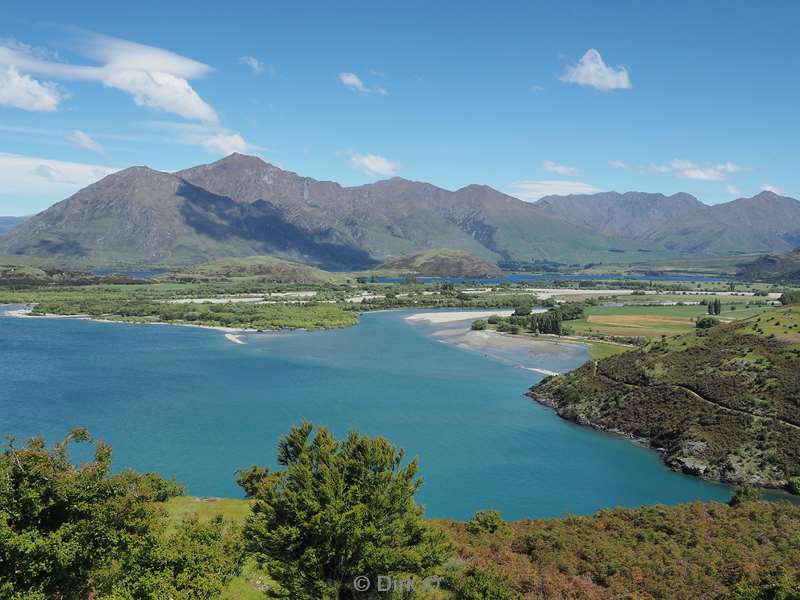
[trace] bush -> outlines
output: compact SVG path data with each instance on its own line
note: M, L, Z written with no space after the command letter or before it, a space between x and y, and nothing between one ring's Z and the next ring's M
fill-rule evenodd
M795 494L800 494L800 475L789 478L787 488L790 493Z
M731 498L728 503L730 507L735 507L745 503L760 501L761 497L761 492L756 488L749 486L739 486L735 489Z
M457 600L515 600L521 596L514 591L507 579L498 573L491 571L484 571L472 566L462 574L449 576L445 580L444 587L452 592Z
M467 527L468 531L475 534L482 533L494 533L509 528L503 519L500 512L494 509L478 511L468 522Z
M487 327L487 321L483 320L477 320L472 323L471 328L471 329L476 331L485 330Z
M532 309L531 305L526 304L524 305L520 305L516 306L514 311L513 316L526 316L531 314Z
M696 328L701 329L707 329L715 326L720 323L719 319L714 318L716 317L706 316L708 317L701 317L697 319L696 324Z

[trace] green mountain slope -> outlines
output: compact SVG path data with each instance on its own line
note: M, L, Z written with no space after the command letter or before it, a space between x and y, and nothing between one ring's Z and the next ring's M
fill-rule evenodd
M344 277L299 263L283 260L268 256L252 256L248 257L235 257L219 259L192 267L168 273L163 278L180 281L226 281L244 279L272 283L291 283L306 284L339 283L345 281Z
M739 278L749 281L761 281L779 283L800 283L800 248L787 254L762 256L752 262L742 265L740 270L737 274Z
M722 325L651 344L643 351L632 351L586 365L562 377L548 378L531 390L530 395L536 400L554 408L560 416L579 423L641 439L663 452L666 463L673 468L712 479L777 487L785 487L789 478L800 475L800 371L800 306L789 306L750 319Z
M422 276L463 277L490 278L503 276L503 272L499 267L464 251L444 249L436 249L412 254L390 260L381 265L380 270L407 272Z

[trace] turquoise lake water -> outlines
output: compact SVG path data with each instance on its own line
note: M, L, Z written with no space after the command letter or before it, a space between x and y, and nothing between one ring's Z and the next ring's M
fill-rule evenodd
M498 508L510 519L589 513L607 507L729 498L730 489L671 472L663 466L657 454L619 438L569 424L522 394L542 376L516 367L511 360L498 360L436 341L430 334L433 327L409 325L403 312L366 313L357 327L324 332L242 336L247 345L232 344L220 332L189 327L129 325L76 320L0 317L0 434L15 434L20 440L38 434L52 441L61 438L70 427L83 426L113 446L115 467L160 472L184 482L192 495L242 496L234 481L235 469L256 463L274 465L276 441L303 418L328 426L339 435L354 427L373 435L384 435L418 459L425 482L418 496L430 516L464 519L483 508ZM539 368L562 371L576 366L587 357L582 351L535 356Z

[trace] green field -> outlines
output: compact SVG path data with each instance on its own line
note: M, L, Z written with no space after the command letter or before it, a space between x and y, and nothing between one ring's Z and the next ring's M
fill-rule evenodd
M654 338L677 335L692 330L697 318L707 315L707 307L702 305L680 306L633 306L616 307L587 307L584 318L569 322L568 326L574 334L585 336L601 336ZM723 304L722 312L718 318L724 321L749 318L769 310L767 306L753 306L746 308L745 302L735 302L733 310L729 304Z

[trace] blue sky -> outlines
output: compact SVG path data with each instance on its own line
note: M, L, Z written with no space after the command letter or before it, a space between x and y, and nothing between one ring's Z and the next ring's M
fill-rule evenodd
M356 185L395 175L452 188L480 182L531 201L543 194L601 190L691 193L711 204L771 189L796 197L800 194L798 159L800 81L796 28L800 18L800 4L786 0L765 4L737 1L677 2L387 2L159 2L91 2L13 1L0 5L0 215L33 214L112 170L142 163L166 171L213 161L233 150L257 155L269 162L304 175Z

